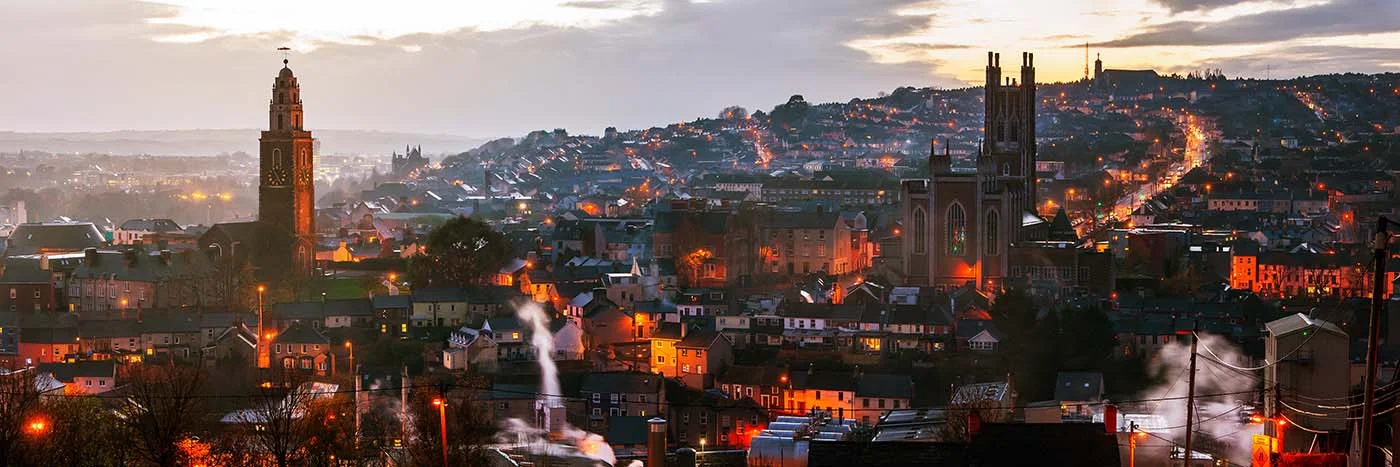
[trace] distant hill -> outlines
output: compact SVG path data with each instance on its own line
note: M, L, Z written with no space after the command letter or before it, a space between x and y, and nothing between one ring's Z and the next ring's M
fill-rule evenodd
M21 150L60 153L105 153L117 155L131 155L136 154L193 156L212 155L241 151L251 154L256 154L259 129L197 129L153 131L139 130L104 132L25 133L0 131L0 153L13 153ZM486 142L489 138L476 138L452 135L407 133L359 130L313 130L322 154L383 154L395 150L401 151L405 145L421 145L427 154L464 152Z

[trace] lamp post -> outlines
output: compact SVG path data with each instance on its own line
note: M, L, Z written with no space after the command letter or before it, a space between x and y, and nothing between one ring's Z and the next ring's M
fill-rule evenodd
M447 430L445 420L445 408L446 402L441 398L434 398L432 401L432 405L438 408L440 420L440 426L441 446L443 467L449 467L448 460Z

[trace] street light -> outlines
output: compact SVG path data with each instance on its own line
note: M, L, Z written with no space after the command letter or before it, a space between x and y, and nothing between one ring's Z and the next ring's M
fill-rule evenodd
M43 419L33 419L26 426L27 430L32 434L37 435L41 435L47 432L48 428L49 428L47 422Z
M707 442L706 438L702 436L699 441L701 447L700 451L703 452L705 451L705 447L707 443Z
M354 371L354 367L353 360L354 356L353 351L353 345L351 341L347 340L344 344L345 348L347 348L349 353L349 357L348 362L353 376Z
M447 433L445 419L445 410L446 402L441 398L433 398L431 404L437 408L440 416L441 444L443 467L449 467L448 460Z

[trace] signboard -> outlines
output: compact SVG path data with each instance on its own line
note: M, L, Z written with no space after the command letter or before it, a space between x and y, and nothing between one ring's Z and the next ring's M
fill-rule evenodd
M1251 452L1251 467L1272 467L1271 461L1272 455L1278 448L1276 438L1267 435L1259 434L1252 435Z

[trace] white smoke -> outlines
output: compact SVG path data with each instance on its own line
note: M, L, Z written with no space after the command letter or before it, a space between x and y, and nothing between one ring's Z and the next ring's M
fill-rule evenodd
M1232 368L1213 360L1217 357L1230 365L1241 366L1250 362L1232 343L1218 336L1201 334L1198 344L1197 368L1195 381L1196 411L1193 423L1196 427L1195 440L1203 440L1196 447L1215 440L1229 448L1228 456L1232 459L1248 459L1250 455L1250 435L1259 432L1260 428L1241 421L1240 412L1247 411L1255 399L1258 378L1254 373ZM1162 385L1145 391L1140 398L1158 400L1152 412L1163 419L1164 427L1142 427L1148 431L1165 428L1167 432L1157 435L1181 442L1185 437L1191 351L1189 342L1181 343L1172 342L1163 347L1151 363L1150 371L1154 376L1164 378Z
M561 394L557 367L553 359L554 348L553 337L549 330L550 319L539 304L530 302L517 308L517 316L525 324L531 327L532 332L531 343L536 349L538 356L537 360L541 371L541 387L547 407L560 407L562 403L559 399Z
M560 457L581 456L605 462L610 466L616 462L615 454L604 438L600 435L575 428L562 421L549 421L554 425L562 427L557 433L550 433L550 426L534 427L522 420L512 418L504 421L497 435L498 442L526 447L537 453ZM541 394L544 407L563 407L562 394L558 377L558 368L553 360L554 348L553 337L549 330L550 318L539 304L531 302L517 308L517 317L532 329L531 345L535 347L541 372ZM550 434L558 434L560 445L550 440Z

